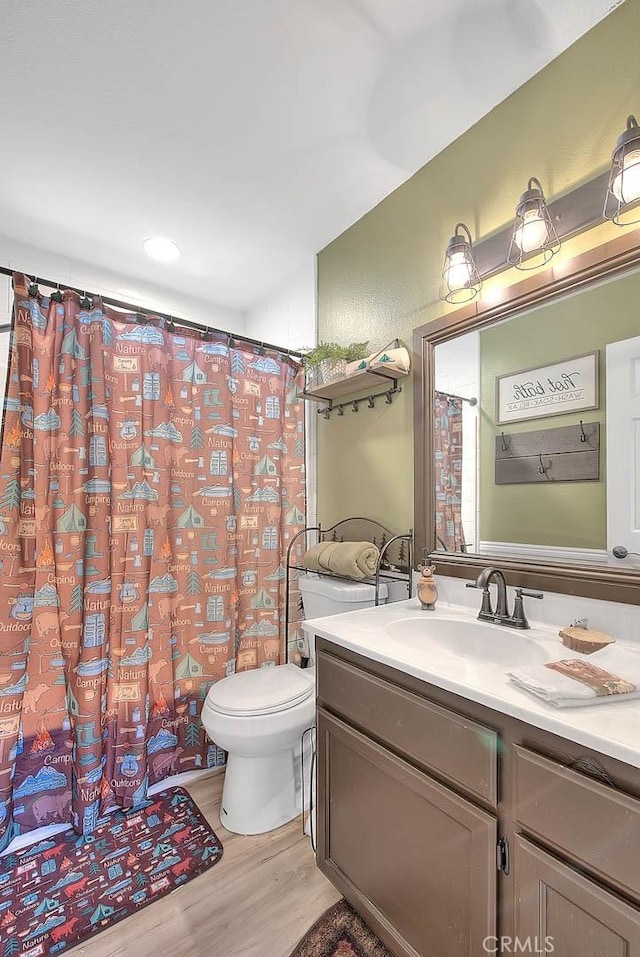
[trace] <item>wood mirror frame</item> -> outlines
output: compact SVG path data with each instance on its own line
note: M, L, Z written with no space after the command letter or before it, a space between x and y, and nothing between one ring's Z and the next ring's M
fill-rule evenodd
M434 455L433 428L426 425L433 422L434 350L437 345L469 332L479 330L567 292L575 291L640 265L640 229L635 229L585 252L567 262L561 262L502 290L489 302L483 299L446 314L414 330L413 346L414 390L414 500L416 554L420 560L428 554L440 574L474 580L481 569L493 563L491 555L472 553L451 553L435 550L435 485L432 464ZM618 568L603 565L546 563L535 560L495 558L495 563L504 571L508 584L610 601L640 604L640 569Z

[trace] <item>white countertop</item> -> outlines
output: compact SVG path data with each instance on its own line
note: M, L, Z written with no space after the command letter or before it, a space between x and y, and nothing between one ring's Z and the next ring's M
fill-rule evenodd
M315 635L324 637L343 647L448 691L622 761L640 769L640 699L619 700L573 708L557 708L516 687L507 676L508 665L475 660L454 655L429 642L429 617L473 621L475 616L468 609L439 603L435 612L423 611L417 598L339 615L305 621L302 625L310 640ZM547 661L575 655L563 646L555 628L533 624L528 632L503 628L517 642L532 640L548 654ZM422 617L424 621L424 643L410 647L392 636L386 628L394 623ZM619 645L636 651L639 646ZM597 655L589 657L595 664Z

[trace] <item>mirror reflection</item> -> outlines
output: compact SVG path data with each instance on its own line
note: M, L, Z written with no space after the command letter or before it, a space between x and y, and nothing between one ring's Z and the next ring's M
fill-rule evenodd
M640 271L630 272L553 300L482 329L440 343L435 347L434 448L437 550L548 561L600 563L639 568L640 560L632 552L640 552L640 401Z

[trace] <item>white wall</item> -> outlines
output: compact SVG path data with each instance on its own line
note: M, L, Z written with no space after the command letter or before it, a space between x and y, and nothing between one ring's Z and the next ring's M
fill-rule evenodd
M81 261L73 260L39 248L28 246L0 234L0 265L23 271L30 276L39 276L85 289L90 293L99 293L141 306L232 332L245 333L245 319L241 311L220 306L175 291L170 288L171 264L159 267L167 272L167 285L140 282L132 278L111 272ZM3 313L6 303L4 288L0 296L0 323L5 321Z
M312 347L316 341L316 272L315 257L310 257L289 279L269 296L247 311L246 316L245 334L255 339L296 350L300 350Z
M91 265L23 244L4 236L0 236L0 265L25 272L29 276L38 276L85 289L90 293L101 293L106 296L123 300L127 302L228 331L241 333L245 332L245 320L242 312L208 303L195 297L189 297L163 286L138 282ZM12 295L10 278L0 275L0 326L11 321ZM4 394L8 357L9 333L0 333L0 410ZM166 266L167 276L170 277L170 266Z

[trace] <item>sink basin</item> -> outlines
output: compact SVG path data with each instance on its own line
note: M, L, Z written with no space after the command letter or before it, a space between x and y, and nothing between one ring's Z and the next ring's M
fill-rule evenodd
M548 653L543 647L520 631L479 621L437 617L426 612L420 616L391 621L386 626L386 631L396 642L414 650L427 654L434 649L465 660L509 667L540 663L550 660Z

